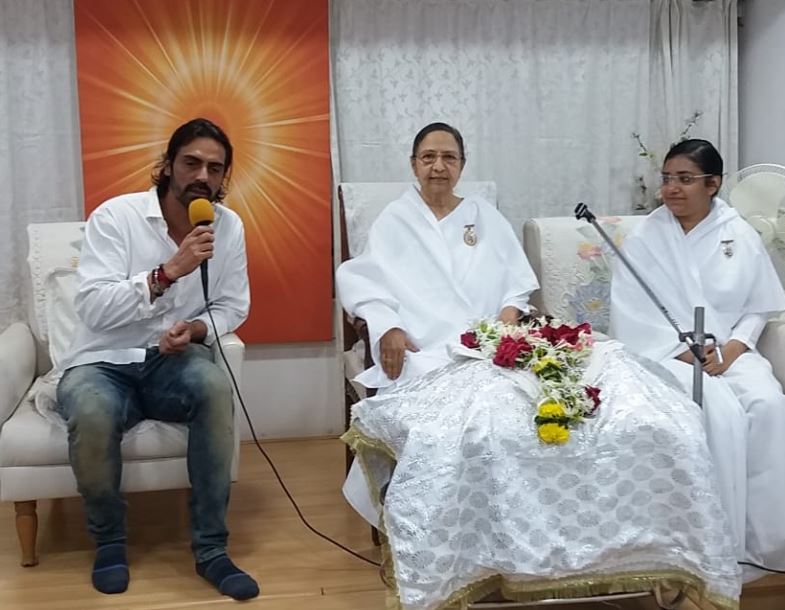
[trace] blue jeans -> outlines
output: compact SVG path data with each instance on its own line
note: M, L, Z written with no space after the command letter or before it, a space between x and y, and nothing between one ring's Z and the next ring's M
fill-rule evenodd
M88 528L98 545L125 541L126 504L120 492L122 469L120 444L124 433L144 418L187 423L188 431L187 467L192 490L190 504L192 549L197 562L206 561L225 552L228 535L225 518L229 497L234 440L232 388L225 372L213 362L210 348L192 343L184 353L173 355L161 355L157 348L148 348L144 362L119 365L102 362L74 367L65 372L57 389L58 402L67 423L69 438L69 457L79 490L85 501Z

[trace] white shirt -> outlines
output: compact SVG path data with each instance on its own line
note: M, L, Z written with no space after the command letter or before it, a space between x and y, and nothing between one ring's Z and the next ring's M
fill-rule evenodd
M106 201L92 213L87 223L77 275L78 289L74 304L80 320L69 352L63 360L63 369L96 362L123 364L144 361L146 348L157 345L161 334L179 320L191 321L202 320L207 328L206 344L211 344L216 338L204 302L199 268L180 279L152 303L147 277L152 270L172 257L179 247L169 236L155 188L145 192L123 195ZM209 281L208 292L218 335L235 330L247 318L250 302L243 223L234 211L215 203L214 253L208 264Z

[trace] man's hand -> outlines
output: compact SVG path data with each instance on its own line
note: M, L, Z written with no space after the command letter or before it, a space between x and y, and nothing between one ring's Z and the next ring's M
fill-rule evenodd
M168 330L161 334L159 341L159 353L166 355L170 355L184 352L187 348L188 344L192 342L200 342L205 338L207 330L206 325L200 320L190 322L178 321Z
M498 318L503 324L510 325L517 325L519 321L520 315L521 313L519 309L513 306L505 306L501 311Z
M214 231L212 226L197 226L184 238L174 256L164 264L164 271L167 277L173 281L192 272L205 260L212 258L213 254Z
M405 332L399 328L392 328L383 335L380 340L380 347L381 365L383 370L389 379L394 380L400 376L403 366L406 350L413 352L418 352L419 350L409 339Z
M161 334L159 341L159 352L165 355L169 355L184 352L191 341L191 328L188 322L178 321L168 330Z

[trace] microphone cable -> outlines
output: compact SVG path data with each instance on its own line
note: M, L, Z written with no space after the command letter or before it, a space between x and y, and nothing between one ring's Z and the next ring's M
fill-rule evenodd
M285 484L274 463L265 450L258 439L253 425L245 404L234 374L224 353L211 309L211 302L204 300L222 360L229 374L235 391L239 400L246 421L251 432L254 443L269 465L278 482L297 514L300 520L311 532L347 553L373 566L381 568L381 563L375 561L362 555L323 533L310 524L303 514L300 508Z
M738 561L737 564L740 565L752 567L764 571L777 574L785 574L785 570L777 570L772 568L768 568L753 562L743 561Z

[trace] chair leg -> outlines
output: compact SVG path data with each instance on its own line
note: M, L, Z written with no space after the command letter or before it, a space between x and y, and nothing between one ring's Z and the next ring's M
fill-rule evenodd
M21 565L25 567L31 567L38 564L38 560L36 552L36 544L38 521L36 509L37 509L37 502L33 500L29 501L15 502L16 522L16 527L22 554L21 561Z

